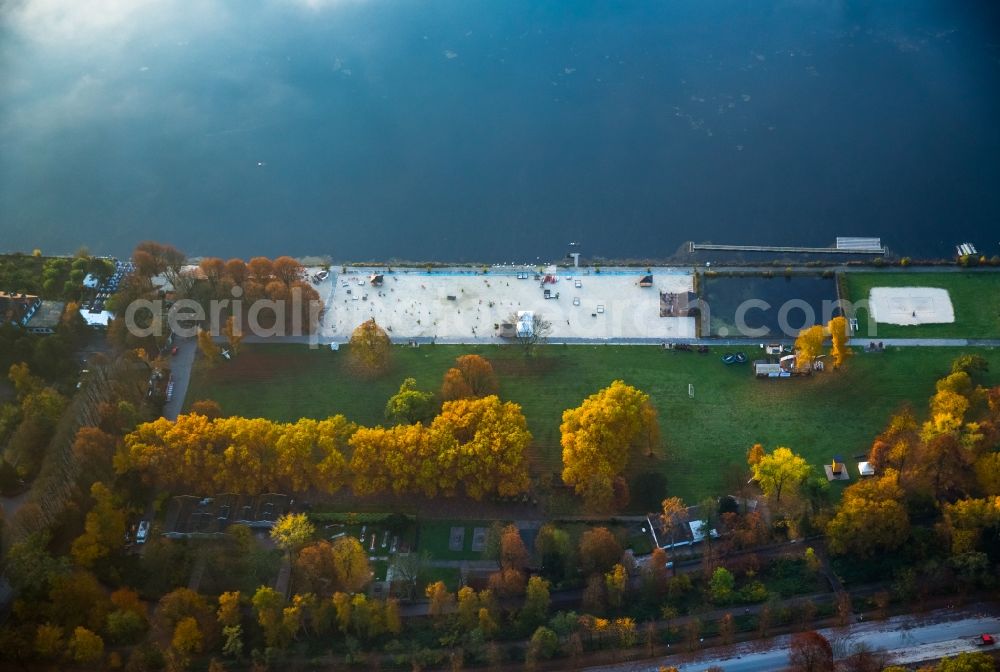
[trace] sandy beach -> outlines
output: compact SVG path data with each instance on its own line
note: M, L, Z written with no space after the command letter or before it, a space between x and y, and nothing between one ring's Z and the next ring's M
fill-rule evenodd
M343 342L360 323L373 317L397 342L412 338L470 342L499 342L499 326L518 311L532 311L551 323L550 339L593 339L602 340L695 338L695 318L679 317L660 317L660 294L693 291L693 277L688 269L652 268L653 287L639 287L639 280L648 274L643 269L602 269L599 274L590 269L561 269L552 275L556 281L543 283L536 269L491 268L487 273L470 269L396 270L390 273L378 268L360 268L334 273L317 285L326 307L320 336L325 340ZM381 286L372 284L371 275L383 274ZM544 297L547 289L551 298Z

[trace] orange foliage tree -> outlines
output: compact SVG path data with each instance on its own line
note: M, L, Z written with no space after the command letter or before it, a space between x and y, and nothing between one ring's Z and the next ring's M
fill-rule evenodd
M358 326L354 331L350 339L348 353L352 368L356 374L366 377L376 377L386 372L391 364L391 342L387 334L372 318Z
M448 370L445 374L441 392L442 399L447 401L469 397L483 397L497 394L499 389L497 379L492 366L488 360L476 354L468 354L457 358L456 365Z
M346 480L346 461L342 452L357 427L340 415L320 421L305 418L293 423L276 423L266 419L234 417L213 419L197 414L186 414L172 422L163 418L142 424L124 438L124 447L115 455L115 468L118 473L136 472L147 482L170 490L181 486L205 492L226 491L256 493L270 491L300 492L312 488L331 493L339 489Z

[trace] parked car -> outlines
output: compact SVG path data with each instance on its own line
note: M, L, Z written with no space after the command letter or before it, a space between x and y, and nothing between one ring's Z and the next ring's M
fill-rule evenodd
M147 541L150 527L150 524L148 520L142 520L139 524L138 529L136 535L136 544L143 544Z

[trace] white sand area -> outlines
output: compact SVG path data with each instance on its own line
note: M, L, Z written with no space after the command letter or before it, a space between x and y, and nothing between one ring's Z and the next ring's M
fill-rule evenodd
M910 325L951 323L955 321L954 310L948 291L942 288L922 287L874 287L870 290L869 301L870 316L878 323L900 325Z
M533 311L552 324L550 339L694 338L695 318L660 317L660 291L680 293L694 289L691 273L673 269L653 269L653 287L639 288L639 281L646 273L636 270L590 273L582 269L559 269L554 283L541 283L530 269L523 280L511 269L482 272L436 270L432 272L400 269L384 275L384 282L379 288L368 281L373 269L355 269L343 274L334 272L319 288L327 306L323 321L322 337L344 341L360 323L373 317L396 340L418 337L429 337L466 342L499 341L497 327L518 311ZM547 289L552 298L544 298Z

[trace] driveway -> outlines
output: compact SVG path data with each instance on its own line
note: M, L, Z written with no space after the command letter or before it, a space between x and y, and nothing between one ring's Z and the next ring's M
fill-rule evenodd
M171 367L171 374L174 385L172 398L164 404L163 416L169 420L176 420L183 407L189 384L197 348L196 339L192 338L177 339L176 344L178 350L177 354L172 356Z

